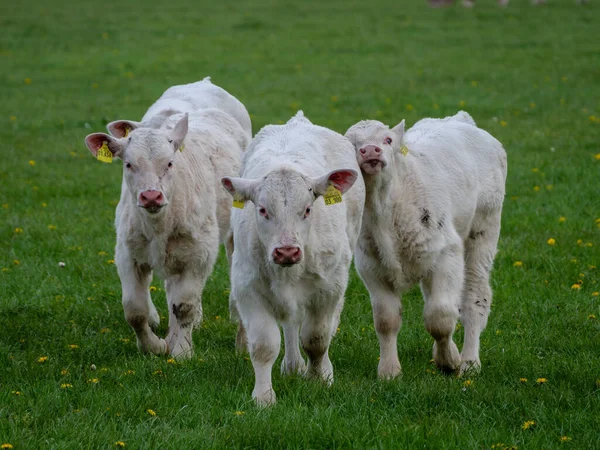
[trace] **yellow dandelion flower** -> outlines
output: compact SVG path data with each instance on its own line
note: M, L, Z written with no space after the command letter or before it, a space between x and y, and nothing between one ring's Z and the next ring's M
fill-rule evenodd
M216 317L215 315L215 320L220 320L220 316L218 314Z
M464 387L468 387L472 386L473 383L472 380L468 379L464 381L463 384Z
M478 84L478 82L474 80L472 81L471 82L471 86L476 87Z
M515 267L521 267L523 264L523 262L521 261L515 261L513 265Z
M496 330L495 334L497 335L501 335L502 333L503 332L499 329L497 330Z
M0 447L0 449L13 449L13 445L12 445L9 443L3 443Z
M44 363L48 361L48 356L42 356L37 359L38 364L39 363Z
M534 102L530 102L529 107L530 105L531 110L532 109L536 108L536 104Z
M30 85L32 83L32 79L28 77L24 79L24 83L27 85Z
M600 153L599 153L594 156L596 160L600 160Z
M75 344L69 344L69 348L71 349L75 349L79 348L79 345Z
M23 229L18 227L14 229L14 232L17 234L21 234L23 233Z
M174 358L170 358L165 361L169 364L176 364L176 360Z
M588 268L591 270L595 270L596 268L596 266L594 265L588 265Z
M4 209L8 209L9 205L5 203L6 204L2 204L2 208Z
M102 328L100 331L100 333L105 334L111 331L109 328Z
M464 100L461 100L459 103L459 107L465 107L466 104Z
M101 251L97 254L100 256L106 256L107 254L106 252L102 251Z
M524 430L526 430L530 429L536 425L536 422L532 420L530 420L525 422L524 422L521 428Z
M70 372L66 369L62 369L60 373L63 376L67 375Z
M538 384L544 384L548 382L549 381L545 378L537 378L536 381Z
M161 370L160 369L155 371L154 370L153 375L155 375L160 376L165 374L161 371L163 370Z
M69 383L64 383L62 384L61 385L61 389L69 389L73 387L73 385Z
M592 296L599 296L600 294L600 292L594 292L593 291Z
M572 438L567 436L562 436L559 438L560 442L567 442L572 440Z
M241 416L245 414L245 412L243 411L235 411L234 415L235 414L237 416Z
M409 104L407 104L405 108L406 108L407 111L413 111L414 109L413 105Z
M35 160L29 160L29 162L28 162L30 166L33 166L31 167L35 166L36 163Z
M587 247L592 247L593 245L593 243L589 242L584 245Z
M41 206L44 208L48 207L47 206L47 203L46 202L42 202Z
M547 244L551 246L554 246L556 244L556 240L554 238L550 238L547 240Z
M126 375L134 375L135 373L135 371L130 369L126 371L123 373Z
M589 320L596 320L596 316L594 314L590 314L588 317Z
M560 216L562 217L559 217L558 221L561 223L563 223L567 220L566 219L564 216Z
M582 245L583 243L582 239L578 239L577 242L578 245Z
M533 190L536 192L539 192L540 191L540 187L538 186L534 186Z
M522 383L527 383L528 379L523 377L518 380Z
M581 288L581 284L577 283L576 283L571 286L571 289L576 290L582 289Z
M124 343L126 343L130 342L130 339L128 338L120 338L120 341Z
M553 189L553 185L546 185L546 189L550 191L551 190Z
M112 259L108 260L107 259L107 264L113 264L116 262Z
M575 263L577 263L578 260L576 258L572 258L570 261L570 262Z
M48 225L48 229L51 231L56 230L57 227L54 225Z
M155 417L157 415L155 411L151 409L148 409L146 410L149 415Z
M158 288L154 286L150 286L149 290L152 292L156 291L157 289Z
M23 394L19 391L11 391L11 395L12 394L16 396L19 396Z
M126 446L125 442L121 441L116 441L114 445L117 447L121 447L121 448Z
M15 122L17 119L17 117L13 115L10 116L10 121L13 122Z
M339 100L337 96L334 95L330 97L331 102L337 102Z
M434 110L438 110L439 109L439 105L438 104L434 104L433 107Z
M530 170L534 173L538 173L539 171L540 170L536 167L535 167Z
M502 121L501 119L500 124L502 127L506 127L507 126L507 122L503 120Z
M16 265L20 265L20 261L15 259L14 261L13 259L13 264Z
M97 378L90 378L92 379L88 379L87 382L90 383L95 384L99 383L100 380Z

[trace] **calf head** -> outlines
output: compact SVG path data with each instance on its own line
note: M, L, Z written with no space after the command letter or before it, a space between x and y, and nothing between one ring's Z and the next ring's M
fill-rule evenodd
M313 204L317 198L325 193L331 184L343 194L353 185L359 175L355 170L349 169L336 170L319 177L309 177L291 169L284 168L271 172L261 179L250 179L227 177L222 178L222 184L237 201L249 200L254 203L258 235L270 262L285 267L289 267L302 261L311 226Z
M378 121L368 120L359 122L348 129L345 135L352 143L355 148L358 163L364 173L368 175L378 175L393 161L394 153L400 152L403 142L405 124L404 119L392 129Z
M105 143L112 156L123 160L123 176L126 184L138 206L149 214L154 215L164 210L173 194L174 179L177 165L184 163L178 150L182 145L188 130L188 117L186 113L177 123L172 130L163 129L139 128L128 131L127 136L119 138L102 133L94 133L87 136L85 140L87 147L95 157Z

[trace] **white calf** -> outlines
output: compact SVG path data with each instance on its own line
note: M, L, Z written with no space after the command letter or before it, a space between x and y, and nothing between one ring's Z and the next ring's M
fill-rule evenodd
M305 364L299 349L299 338L309 360L306 375L333 382L333 368L327 353L342 307L353 250L359 233L365 192L352 146L348 140L333 131L314 125L300 112L285 125L265 127L258 133L245 154L241 178L223 177L223 184L232 194L237 205L245 208L233 210L232 221L235 247L232 270L232 294L236 299L241 317L248 334L248 347L256 376L253 397L260 405L276 402L271 380L272 367L279 353L281 339L278 322L284 326L285 354L281 369L283 373L305 372Z
M478 128L469 114L462 111L454 116L443 119L423 119L404 134L404 121L392 129L376 121L362 121L350 128L346 134L355 147L357 159L363 172L367 193L361 233L356 251L356 267L370 294L375 325L380 345L379 377L393 378L401 371L397 351L397 336L401 323L401 294L420 281L425 302L424 313L425 327L435 340L433 354L436 364L444 370L480 368L479 337L486 325L492 299L489 278L499 236L507 167L506 154L501 144L484 130ZM459 313L465 330L465 342L461 358L452 337Z
M110 160L114 157L123 159L123 178L121 196L116 212L117 245L115 259L122 286L122 298L126 319L136 332L138 349L156 354L169 353L176 357L185 358L193 356L192 327L201 320L201 296L204 285L213 268L218 252L219 242L226 240L229 229L230 202L228 194L219 183L222 176L238 174L243 150L248 143L249 137L236 120L221 110L206 109L189 114L177 114L169 116L159 129L143 127L132 130L126 137L120 139L101 133L90 134L86 139L87 146L95 156ZM154 270L164 279L169 307L169 331L166 341L157 337L151 328L159 323L159 317L150 297L149 288Z

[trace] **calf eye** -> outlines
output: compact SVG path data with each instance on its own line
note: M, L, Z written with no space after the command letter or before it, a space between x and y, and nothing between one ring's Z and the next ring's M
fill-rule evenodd
M264 207L260 207L259 210L259 214L265 218L266 219L268 219L268 215L266 209Z
M132 164L129 162L128 161L125 165L127 169L131 169L132 168Z
M392 143L392 139L389 137L388 137L383 141L387 144L390 145Z
M173 166L173 162L169 162L168 164L168 168L171 168Z
M304 218L306 218L310 215L311 209L310 207L307 207L305 211Z

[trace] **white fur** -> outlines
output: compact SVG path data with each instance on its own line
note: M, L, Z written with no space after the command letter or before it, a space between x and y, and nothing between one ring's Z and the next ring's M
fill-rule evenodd
M168 353L181 359L193 356L192 327L202 319L201 296L204 285L214 266L220 242L225 243L228 257L233 251L230 224L231 199L219 181L222 176L239 174L243 152L251 137L232 116L219 109L209 108L184 114L176 113L167 117L160 128L142 127L133 129L128 136L119 139L102 133L91 134L85 140L93 154L104 140L114 156L123 159L123 178L121 196L116 212L117 245L115 259L122 286L122 298L126 319L135 331L139 350L157 354ZM159 317L151 299L149 291L153 270L164 280L169 308L169 331L166 340L158 338L151 328L159 324ZM155 213L150 213L139 205L140 193L149 190L160 191L166 204Z
M425 119L418 122L404 135L404 121L392 129L376 121L363 121L351 127L346 134L355 146L358 161L363 162L360 149L373 144L382 149L382 159L388 164L378 173L370 174L363 172L367 193L361 233L356 250L356 267L370 294L381 353L378 371L380 378L393 378L401 372L397 351L397 336L401 323L401 295L419 281L425 299L424 316L426 329L435 338L434 359L440 368L447 370L480 368L479 337L487 322L491 301L489 277L498 241L507 167L506 154L501 144L484 130L477 128L471 116L462 111L454 116L443 119ZM459 312L465 331L465 345L460 356L452 338ZM373 173L377 170L366 163L362 169ZM405 157L400 150L403 145L410 150ZM386 138L392 139L391 146L386 143Z
M257 135L244 156L241 179L223 179L231 188L230 192L246 201L244 209L234 209L232 215L235 248L232 271L232 293L236 298L240 314L248 334L248 347L256 377L253 397L260 405L276 402L271 380L272 367L279 353L281 338L278 323L282 324L285 338L285 354L281 369L283 373L303 372L307 375L333 382L333 370L328 354L329 345L339 319L353 251L359 233L365 192L352 146L344 137L330 130L314 125L300 112L283 126L265 126ZM337 169L351 169L355 175L343 197L342 203L326 206L321 195L330 183L329 173ZM302 249L302 261L290 267L277 266L270 255L278 245L295 245ZM307 369L299 348L300 342L309 359ZM259 214L259 207L265 207L269 220ZM303 219L306 207L312 208L310 214Z

